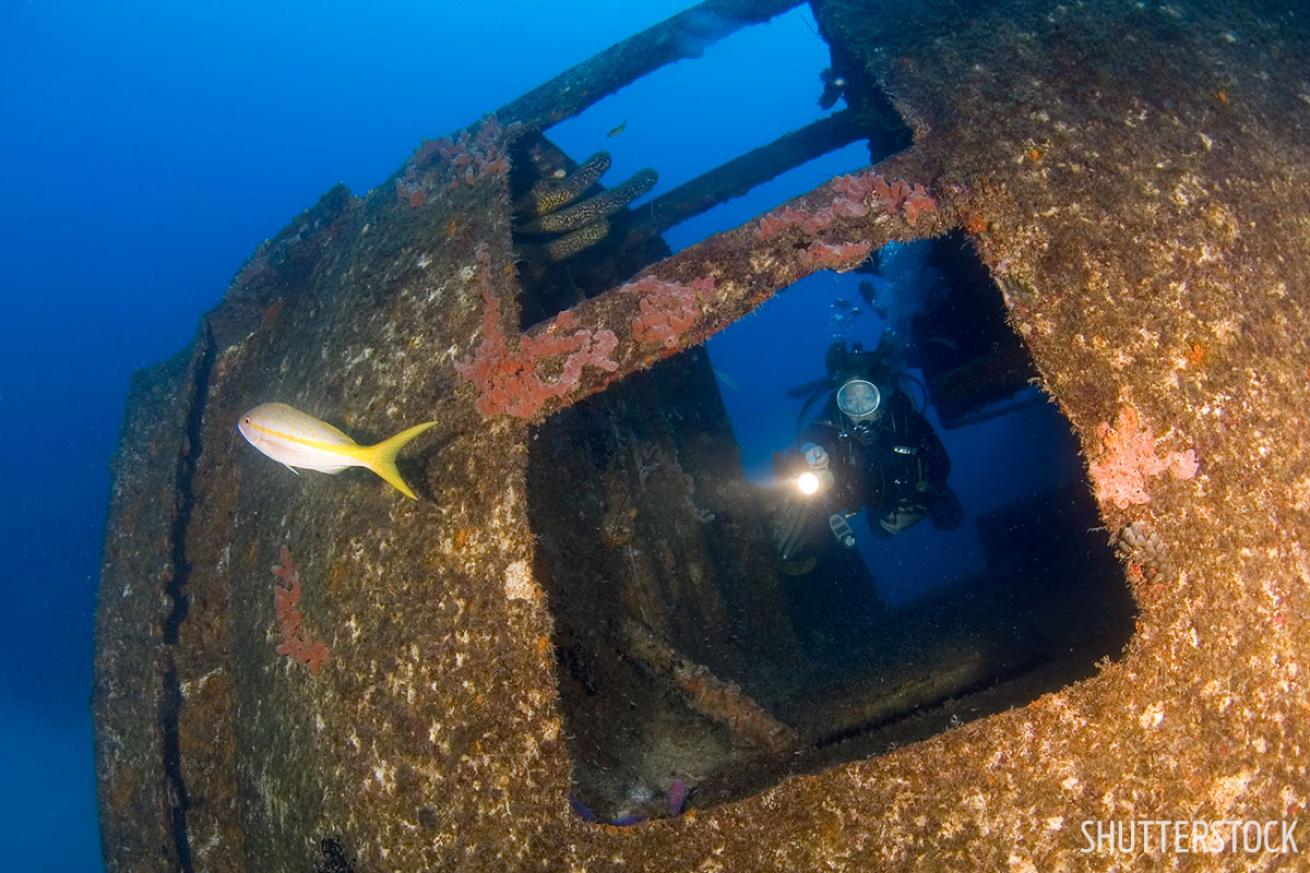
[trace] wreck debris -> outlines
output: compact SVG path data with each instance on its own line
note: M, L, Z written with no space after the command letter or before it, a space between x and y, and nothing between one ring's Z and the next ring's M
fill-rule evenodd
M738 196L794 168L866 137L867 133L857 120L855 111L846 109L785 134L774 141L731 160L655 198L642 211L633 234L654 235Z
M1140 637L1122 665L1013 711L879 761L850 762L702 814L696 826L651 827L634 834L574 827L564 804L567 756L540 738L558 731L553 675L513 667L544 635L529 610L502 613L503 598L482 598L422 616L423 645L468 628L463 679L522 707L473 706L434 669L439 692L384 709L385 695L338 693L371 685L313 689L331 715L376 729L364 742L399 768L395 791L369 805L367 826L397 869L449 869L480 852L509 871L555 857L578 868L623 854L634 869L689 869L714 852L728 869L910 867L927 857L944 866L1053 867L1068 861L1074 823L1107 796L1125 819L1160 813L1152 801L1219 785L1220 815L1303 810L1304 687L1294 679L1304 651L1304 557L1297 542L1249 520L1257 507L1285 524L1304 508L1305 444L1289 411L1305 406L1304 361L1287 353L1304 345L1305 318L1294 280L1306 267L1289 211L1304 215L1306 172L1269 117L1305 122L1296 65L1305 65L1305 29L1281 28L1241 5L1201 4L1186 9L1004 3L973 8L963 20L942 21L936 4L901 4L864 13L852 3L815 4L825 35L859 48L861 60L930 137L886 173L932 181L945 213L961 205L944 178L977 192L970 230L990 228L987 254L1030 293L1010 308L1019 328L1044 320L1057 329L1032 341L1045 377L1076 422L1105 417L1100 393L1079 387L1108 360L1104 349L1073 349L1073 330L1118 337L1142 364L1123 373L1129 387L1144 393L1162 376L1149 355L1158 346L1123 330L1147 313L1183 337L1198 319L1234 318L1226 358L1269 378L1260 392L1235 379L1225 421L1201 414L1196 399L1174 394L1167 418L1204 445L1212 492L1170 537L1175 561L1191 582L1168 608L1143 612ZM233 773L268 772L281 810L350 810L361 785L358 746L315 746L307 710L249 707L266 689L231 632L251 639L236 610L209 607L234 582L209 572L231 529L246 543L258 534L251 509L270 507L254 488L235 489L222 439L208 441L194 519L174 525L151 514L177 496L149 477L167 459L188 454L180 424L151 441L130 429L120 461L97 639L97 753L110 869L143 869L174 848L204 850L209 866L301 868L322 831L315 815L276 816ZM792 238L777 246L729 237L648 271L667 282L714 275L720 295L686 335L704 335L798 271ZM163 657L138 630L158 627L158 587L150 584L171 531L181 548L214 558L196 562L197 608L181 618L182 644ZM440 737L522 739L534 754L484 754L474 780L441 765L414 767L430 718ZM477 590L439 556L429 555L399 587L360 602L382 616L439 603L441 585ZM1183 207L1170 198L1179 139L1202 129L1207 156L1195 169L1212 203ZM508 480L517 474L504 428L487 428L448 455L449 476L504 456ZM1048 153L1049 174L1015 172L1006 139L1043 141L1052 122L1064 130L1061 165ZM530 533L500 490L467 488L450 507L464 525L507 506L513 533ZM214 404L276 371L250 342L215 386ZM594 301L574 316L592 332L612 328L622 339L635 313L615 299ZM312 291L339 313L360 314L331 281L306 275L287 279L278 296ZM622 348L615 374L588 368L572 400L598 388L586 381L646 367L665 347ZM389 632L365 640L370 654L422 667L410 634ZM460 326L428 346L443 351L481 315L465 300L422 311ZM828 227L826 244L905 233L906 221ZM1213 114L1212 82L1230 78L1251 111ZM215 743L213 724L244 702L251 719L231 744ZM1241 251L1229 251L1197 217L1208 214L1245 229ZM1258 578L1279 598L1275 634L1258 632ZM1136 742L1141 709L1171 713L1147 742ZM308 501L304 523L341 522L337 507ZM184 382L176 409L217 422ZM409 388L444 399L450 384L444 366L440 377ZM1248 449L1258 437L1279 447L1254 471ZM1167 123L1124 125L1144 105ZM1180 509L1179 493L1153 495L1161 513ZM172 659L181 682L159 683L160 664ZM363 390L395 378L378 363ZM997 112L1012 97L1041 112ZM161 711L159 692L191 687ZM920 211L917 235L943 217ZM160 776L159 729L172 773ZM429 838L410 836L415 807ZM215 813L227 808L244 811L230 826ZM1261 38L1215 40L1229 28ZM1056 41L1076 54L1032 50ZM1117 281L1089 284L1088 267ZM1213 253L1199 270L1189 252ZM1083 430L1094 461L1100 440ZM336 336L325 327L296 341ZM231 298L219 315L237 324ZM415 543L431 531L403 528ZM261 296L273 285L251 276ZM224 678L199 686L218 666ZM1051 818L1030 816L1036 802Z
M832 244L816 241L797 251L797 258L801 265L813 272L824 270L832 270L838 272L849 272L857 267L868 258L872 249L870 244L863 242L845 242Z
M777 720L735 683L717 677L705 666L690 661L638 623L628 620L623 626L625 652L657 674L668 678L685 694L692 709L729 729L734 735L774 752L783 752L795 747L799 740L797 732L789 726Z
M896 209L903 210L911 198L929 197L919 186L890 183L873 172L839 178L775 209L747 225L710 237L646 269L617 289L623 294L601 293L520 334L514 344L507 340L500 324L499 303L485 310L483 343L473 357L457 363L459 372L478 386L482 394L477 407L484 415L507 414L531 420L597 392L608 384L701 341L753 309L772 294L821 268L852 269L871 251L889 241L926 238L946 231L954 218L943 210L920 206L915 222L869 222L875 210L891 210L879 192L886 189ZM560 377L546 381L537 374L538 359L566 356ZM615 328L623 321L618 309L631 312L628 323L640 336ZM493 300L487 287L483 300Z
M274 602L275 616L281 640L274 650L277 654L286 656L305 665L312 676L316 676L331 658L327 644L313 638L303 624L304 617L298 606L302 591L300 576L288 547L283 545L280 550L280 562L271 569L275 577L274 588Z
M1177 479L1189 479L1196 475L1198 464L1194 450L1170 452L1162 457L1156 455L1156 446L1161 440L1154 437L1150 427L1142 427L1137 410L1126 403L1121 409L1114 427L1104 422L1098 425L1097 433L1101 443L1101 453L1089 467L1098 500L1125 509L1131 505L1148 503L1151 498L1147 490L1147 480L1168 471Z

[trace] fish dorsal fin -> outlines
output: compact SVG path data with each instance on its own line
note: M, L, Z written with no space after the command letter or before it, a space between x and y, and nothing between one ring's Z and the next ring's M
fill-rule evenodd
M317 435L321 441L330 443L334 441L333 438L340 440L342 445L352 446L357 445L356 441L344 432L332 425L323 421L319 421L318 424L322 429L322 433Z

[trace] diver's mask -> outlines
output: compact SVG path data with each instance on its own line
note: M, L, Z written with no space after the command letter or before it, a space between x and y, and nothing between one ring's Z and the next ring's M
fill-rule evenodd
M868 380L855 378L848 380L838 388L835 397L835 402L839 411L850 424L852 430L858 435L865 438L872 429L873 425L881 416L883 412L882 393L876 385Z

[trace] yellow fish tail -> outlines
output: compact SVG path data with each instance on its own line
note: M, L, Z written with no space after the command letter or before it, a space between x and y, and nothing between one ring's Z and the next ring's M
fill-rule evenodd
M396 464L396 459L401 449L412 440L435 425L436 421L429 421L410 427L379 443L371 446L358 447L358 458L370 470L410 499L417 499L416 495L402 478Z

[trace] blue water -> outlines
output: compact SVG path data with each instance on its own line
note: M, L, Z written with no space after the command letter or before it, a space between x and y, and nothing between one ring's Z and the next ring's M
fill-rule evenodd
M108 461L117 446L129 374L178 352L253 248L339 180L361 194L387 177L422 139L453 131L580 60L688 5L681 0L639 2L311 3L52 2L0 0L0 291L5 305L0 322L0 553L6 607L0 615L0 841L6 870L101 870L89 717L93 608L109 488ZM646 165L660 170L660 192L818 116L819 73L828 57L806 9L708 48L705 58L666 69L550 132L577 159L603 147L614 153L611 183ZM740 382L744 397L728 396L737 429L758 431L744 452L750 470L776 435L795 431L783 415L772 429L749 424L752 413L780 406L779 391L818 375L828 326L819 322L778 322L776 372L769 372L727 336L710 345L716 364ZM858 145L786 174L742 199L675 229L668 238L678 248L867 161ZM827 274L811 279L815 299L853 293L854 280ZM604 133L623 121L626 131L611 140Z

